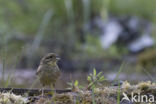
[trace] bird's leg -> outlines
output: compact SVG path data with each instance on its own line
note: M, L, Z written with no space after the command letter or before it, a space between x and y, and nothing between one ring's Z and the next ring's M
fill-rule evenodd
M52 96L56 93L55 88L54 86L56 85L51 85L51 90L52 90L51 94L52 92Z
M56 93L55 84L53 84L53 88L55 95Z
M44 85L42 88L42 97L44 97Z

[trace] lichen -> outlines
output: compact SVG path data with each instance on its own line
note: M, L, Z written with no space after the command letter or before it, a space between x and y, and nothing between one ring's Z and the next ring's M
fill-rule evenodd
M29 100L25 97L19 96L21 95L16 95L12 93L0 93L0 104L26 104L28 101Z

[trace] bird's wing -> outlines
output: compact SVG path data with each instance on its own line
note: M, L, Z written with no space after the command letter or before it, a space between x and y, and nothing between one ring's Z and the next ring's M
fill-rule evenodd
M41 66L39 66L37 70L36 75L38 75L41 71Z

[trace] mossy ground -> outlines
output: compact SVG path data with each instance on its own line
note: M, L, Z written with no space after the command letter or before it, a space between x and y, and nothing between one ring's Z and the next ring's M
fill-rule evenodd
M0 93L0 103L3 104L93 104L94 101L96 103L94 104L117 104L117 100L118 96L120 99L120 102L123 97L123 92L127 94L128 97L131 97L131 93L138 94L138 93L146 95L151 95L156 96L156 83L152 83L149 81L145 82L141 82L136 85L132 85L126 81L120 86L111 86L96 88L94 89L94 93L90 90L83 90L79 89L74 92L60 93L62 94L55 93L54 92L53 97L51 97L45 94L43 98L41 95L35 96L30 97L21 95L17 95L9 93ZM143 103L136 103L139 104L145 104ZM118 92L120 95L120 97L119 97ZM94 100L93 99L94 96ZM125 102L124 104L126 104Z

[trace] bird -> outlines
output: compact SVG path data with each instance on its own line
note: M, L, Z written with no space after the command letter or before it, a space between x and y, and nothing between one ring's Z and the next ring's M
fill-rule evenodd
M44 87L46 86L50 86L51 88L55 88L55 84L61 73L61 72L57 64L57 63L60 59L60 57L59 59L55 53L48 53L48 54L44 56L41 60L39 65L37 69L36 75L37 75L39 79L41 84L42 84L43 88L42 86L42 96L44 96Z

